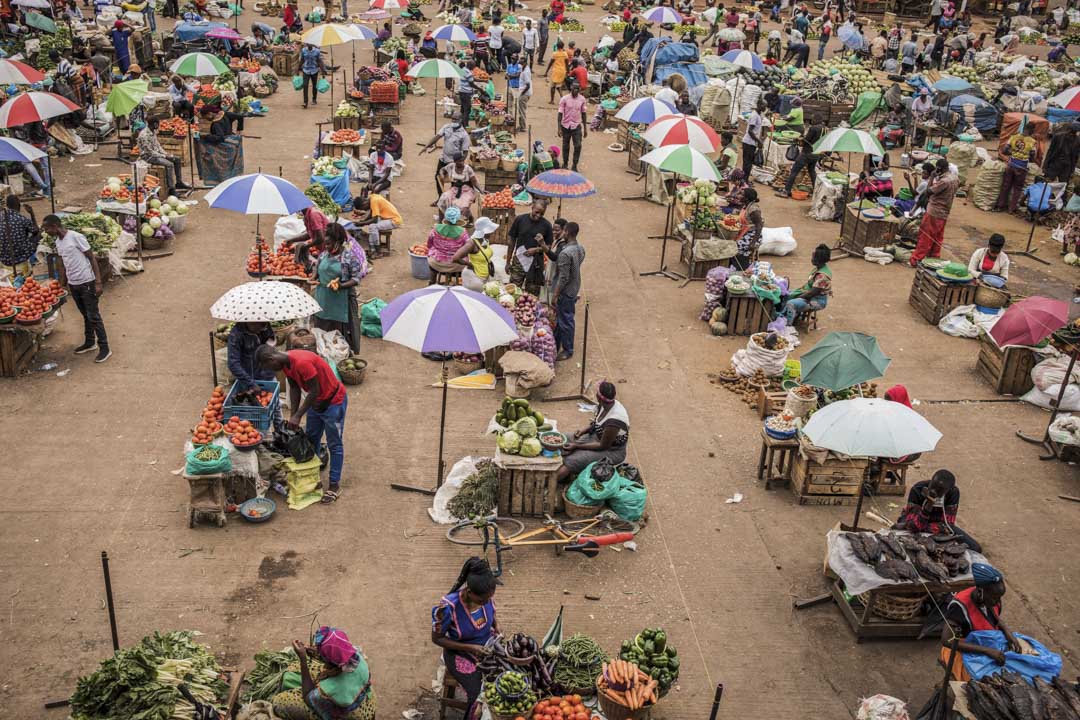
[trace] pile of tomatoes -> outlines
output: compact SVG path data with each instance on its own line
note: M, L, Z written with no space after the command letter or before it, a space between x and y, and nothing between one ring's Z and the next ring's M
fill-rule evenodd
M483 196L482 201L482 208L512 209L514 205L513 195L508 187L493 193L489 193Z
M232 416L224 426L225 433L229 436L231 442L238 447L249 447L257 444L262 441L263 437L261 433L248 421Z
M332 143L343 144L355 144L361 142L362 138L361 134L357 131L353 129L340 129L332 132L329 139Z
M265 407L269 405L273 398L273 393L268 391L261 391L255 396L261 406Z
M540 701L532 711L531 720L599 720L599 716L591 714L584 706L580 695L557 696ZM525 718L517 718L514 720L525 720Z
M25 282L17 291L6 289L0 297L0 318L11 317L17 307L22 309L15 317L15 321L20 323L29 324L38 322L59 303L65 292L55 280L50 280L45 285L38 283L34 278L28 278Z
M220 386L216 386L213 391L202 414L202 421L208 423L215 422L220 423L223 419L223 407L226 396L224 389Z
M175 117L159 121L159 135L164 136L173 136L179 138L186 138L191 127L197 127L197 125L189 125L182 117Z
M222 423L204 419L195 427L192 437L192 441L193 445L205 445L210 443L213 439L222 429Z
M247 258L246 268L249 273L257 275L260 271L260 246L262 251L261 256L261 271L263 275L286 277L305 277L306 273L302 265L296 262L292 252L283 246L275 253L271 251L264 241L260 239Z

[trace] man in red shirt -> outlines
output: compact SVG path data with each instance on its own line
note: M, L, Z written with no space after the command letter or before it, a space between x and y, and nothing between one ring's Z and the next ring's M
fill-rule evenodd
M588 70L583 60L579 59L573 60L574 66L570 71L570 76L576 81L579 88L582 93L586 93L588 86Z
M255 359L259 367L275 372L282 371L288 380L290 402L290 415L286 424L293 429L298 429L302 418L306 416L306 433L313 444L318 448L324 435L330 456L329 489L323 494L322 503L331 503L338 499L344 458L343 432L347 405L347 394L344 386L321 356L306 350L281 351L268 345L262 345L257 349ZM301 391L306 393L301 401Z

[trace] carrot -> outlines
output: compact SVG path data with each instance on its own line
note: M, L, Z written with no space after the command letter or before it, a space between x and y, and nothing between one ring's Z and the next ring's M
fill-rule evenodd
M604 693L613 701L619 704L626 705L625 699L622 694L610 689L605 688Z

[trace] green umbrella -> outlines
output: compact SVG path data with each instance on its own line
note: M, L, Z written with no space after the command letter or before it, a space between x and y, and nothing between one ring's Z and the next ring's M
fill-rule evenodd
M882 376L891 361L883 354L875 337L863 333L831 332L812 349L801 357L802 382L809 385L834 391L839 391Z
M886 153L877 138L865 131L851 128L835 128L819 140L815 145L813 149L814 154L821 154L829 152L861 153L881 156Z
M107 99L106 110L114 116L127 116L142 100L149 88L147 81L137 80L131 80L114 85Z
M218 58L210 53L195 52L185 54L172 63L169 71L183 76L194 77L215 76L229 72L229 68Z

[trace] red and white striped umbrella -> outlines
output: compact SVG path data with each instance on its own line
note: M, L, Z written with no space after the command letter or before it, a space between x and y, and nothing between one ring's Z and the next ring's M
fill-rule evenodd
M1069 110L1076 110L1080 109L1080 87L1073 87L1049 99L1050 104Z
M385 10L396 9L400 9L402 6L399 0L370 0L369 9L381 9Z
M44 80L45 74L24 63L17 61L5 59L0 59L0 84L4 84L29 85Z
M707 154L716 152L721 144L719 136L706 122L697 117L677 115L668 115L659 118L649 125L642 137L655 147L662 147L670 145L689 145L700 152Z
M0 106L0 127L10 128L67 114L79 110L79 106L67 99L56 94L45 92L26 92L13 97Z

